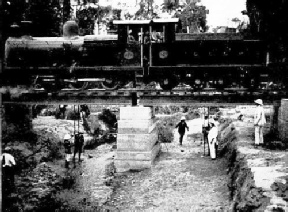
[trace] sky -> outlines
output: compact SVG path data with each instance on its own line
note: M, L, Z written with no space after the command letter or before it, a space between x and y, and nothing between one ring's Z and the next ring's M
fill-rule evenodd
M206 6L206 7L209 11L209 13L207 17L207 25L214 26L214 27L219 26L226 26L230 24L231 24L231 19L237 17L240 19L242 10L246 10L246 0L201 0L202 5ZM120 4L125 8L126 7L130 9L128 10L135 10L138 8L134 6L138 3L139 5L140 0L99 0L99 2L103 5L110 5L114 7L115 7ZM165 1L163 0L154 0L155 3L160 4Z
M233 18L238 17L238 19L241 15L241 11L246 10L246 0L201 0L201 3L209 10L209 14L207 16L207 25L218 26L226 26L230 24L232 23L227 23Z

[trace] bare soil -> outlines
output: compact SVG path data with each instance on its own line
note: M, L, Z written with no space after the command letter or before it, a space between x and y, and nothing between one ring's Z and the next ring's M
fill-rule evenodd
M189 121L190 131L186 137L183 146L179 146L177 132L175 131L175 138L172 143L162 144L162 152L157 159L154 166L150 169L139 172L129 172L118 174L115 179L117 185L109 202L106 203L107 208L113 211L228 211L229 201L229 191L227 185L228 176L227 175L227 162L223 157L216 160L211 160L207 155L203 157L203 147L199 130L201 125L199 119L194 120Z

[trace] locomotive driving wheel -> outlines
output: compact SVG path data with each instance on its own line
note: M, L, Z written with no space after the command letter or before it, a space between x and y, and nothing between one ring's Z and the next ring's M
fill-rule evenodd
M84 82L79 81L72 83L71 82L70 86L72 89L85 90L88 86L88 82Z
M64 81L63 79L62 85L62 89L69 89L84 90L87 88L89 83L84 81L79 81L76 79L65 79Z
M102 87L106 90L113 90L117 89L120 85L120 81L118 81L118 79L114 77L107 77L109 78L105 78L105 80L101 82Z

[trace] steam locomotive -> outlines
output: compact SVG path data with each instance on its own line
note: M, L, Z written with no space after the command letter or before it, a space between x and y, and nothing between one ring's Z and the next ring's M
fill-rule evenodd
M169 19L139 20L116 20L112 23L117 27L117 35L95 35L77 36L78 28L76 23L70 22L64 25L64 37L9 37L6 42L5 49L5 62L4 75L8 81L25 82L36 88L55 89L72 88L76 89L103 88L109 90L118 89L130 83L134 87L140 84L158 83L164 91L175 88L179 83L189 85L189 89L201 90L206 89L283 89L283 78L278 74L273 73L269 67L270 57L265 41L254 39L248 39L239 33L207 33L189 34L176 32L179 21L176 17Z

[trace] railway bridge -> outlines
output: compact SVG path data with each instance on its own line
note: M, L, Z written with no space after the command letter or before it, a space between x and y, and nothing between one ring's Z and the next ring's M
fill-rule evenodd
M253 105L255 99L261 98L266 105L274 105L274 110L278 110L281 105L281 99L287 98L287 91L251 91L243 89L228 89L222 90L208 89L200 91L196 91L184 89L177 89L168 91L160 90L130 89L123 89L110 91L93 89L84 91L74 89L67 89L52 93L48 93L42 90L24 90L2 89L2 97L0 99L4 105L13 105L17 104L34 105L38 104L45 105L63 104L68 105L79 105L83 104L98 105L117 105L126 106L120 108L120 120L118 120L117 151L115 163L118 172L134 169L150 168L160 149L160 145L158 142L158 135L156 131L157 121L155 123L153 106L170 105L201 107L218 106L217 107L243 105ZM279 130L285 130L285 127L279 125Z

